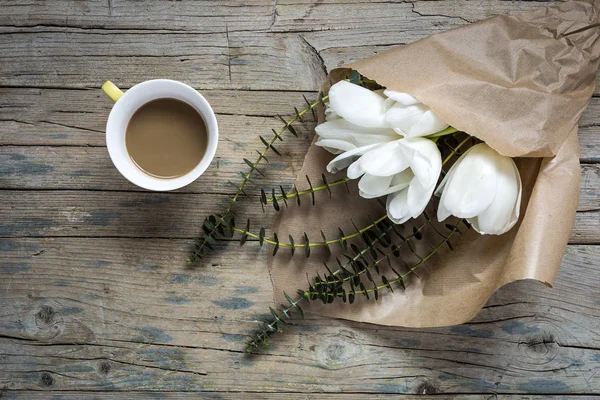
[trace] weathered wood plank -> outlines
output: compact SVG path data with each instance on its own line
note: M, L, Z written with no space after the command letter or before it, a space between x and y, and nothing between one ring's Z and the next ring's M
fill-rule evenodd
M250 32L228 32L200 35L152 33L136 34L127 32L107 34L83 31L23 34L19 33L8 33L0 35L0 54L7 58L2 60L3 73L0 79L0 86L97 87L110 78L127 88L145 80L161 77L166 77L191 83L195 87L206 88L271 89L275 87L293 90L313 90L319 87L325 78L325 70L319 57L307 42L297 35Z
M304 400L308 398L316 400L341 399L356 399L365 400L365 393L345 393L341 394L333 393L322 394L318 393L311 393L309 398L307 394L284 392L273 393L245 392L234 393L226 392L196 392L192 394L188 392L161 392L159 396L158 392L135 392L127 391L127 398L132 400L152 398L158 398L162 400L174 400L194 398L224 399L224 400L250 398L256 400L279 400L284 396L286 400ZM449 395L437 394L433 395L387 394L369 394L367 398L376 400L383 399L422 400L451 400L456 399L456 395ZM69 392L61 391L59 399L64 400L95 399L93 400L114 399L115 393L100 393L93 391L73 391ZM4 394L10 399L39 400L57 398L49 392L31 391L8 391ZM565 396L547 395L501 395L493 395L493 400L562 400ZM490 400L490 395L475 395L461 394L460 399L465 400ZM594 400L595 396L578 395L577 400Z
M1 146L0 151L0 189L108 190L143 191L122 177L112 164L106 148L70 147ZM209 170L195 182L177 192L184 193L230 193L236 190L229 182L240 183L241 179L239 172L248 169L242 158L256 159L255 150L263 150L256 143L246 144L241 149L238 141L232 138L220 141L218 153ZM289 153L284 157L278 157L274 154L269 158L270 162L261 168L266 178L257 175L256 182L267 189L281 185L287 190L291 185L300 166L308 144L307 140L291 140L286 144L278 145L279 150ZM582 164L582 180L580 188L579 211L587 211L600 210L600 164ZM247 192L258 196L259 192L255 189Z
M323 3L311 2L273 5L257 4L246 8L237 3L227 8L233 29L225 18L210 15L216 8L208 8L208 12L196 11L200 7L187 2L156 6L153 2L115 4L119 15L109 16L108 5L88 10L69 5L61 6L70 12L69 17L44 9L30 13L31 4L16 5L0 30L0 54L11 54L3 63L6 67L0 81L1 86L38 86L97 87L98 82L111 77L126 86L160 76L189 81L201 88L237 88L270 89L274 84L281 89L316 90L320 86L324 72L342 64L372 55L391 46L408 43L423 37L493 15L529 10L540 7L537 2L511 2L489 1L475 5L463 0L459 8L453 1L396 3L362 2L352 4L335 2ZM160 18L147 19L140 10L160 12ZM254 21L250 15L262 16ZM457 16L458 10L467 17Z
M199 234L201 222L207 215L220 212L227 207L229 196L211 193L196 194L178 193L122 192L73 191L22 191L4 190L2 194L3 203L11 206L0 208L0 236L9 237L36 236L104 236L133 237L194 238ZM600 210L578 212L571 238L572 243L600 243ZM249 197L241 200L236 209L238 220L244 221L247 217L253 221L252 230L262 226L268 230L273 222L275 211L270 207L266 207L266 213L262 211L258 197ZM333 195L343 195L345 189L340 186L333 189L339 192ZM593 196L596 205L598 191L590 190L589 195ZM327 196L326 192L319 195Z
M273 22L274 12L274 3L257 0L247 1L219 1L201 2L195 1L157 2L150 0L131 2L118 0L74 2L66 0L57 0L51 3L43 2L13 1L3 5L4 12L0 18L0 26L5 28L34 27L49 29L53 27L70 27L86 29L129 30L143 30L190 31L194 33L207 33L244 30L267 30ZM152 14L152 18L146 17Z
M31 89L21 88L0 88L0 145L66 145L105 146L104 130L112 104L99 89L86 90ZM271 128L278 128L282 125L278 119L267 117L279 115L290 116L294 107L300 108L305 105L303 95L311 101L316 99L315 92L211 90L200 90L216 111L222 139L234 143L252 144L258 141L258 135L268 135ZM581 150L581 158L583 162L600 162L600 98L594 97L582 116L579 133ZM307 125L306 129L310 129L311 125Z
M179 260L185 255L188 241L66 238L0 239L0 290L1 294L0 341L1 369L0 386L8 389L210 391L410 393L565 393L600 394L600 381L594 378L600 371L597 331L600 323L599 270L600 246L569 246L554 290L532 281L516 282L499 291L472 323L456 327L415 330L368 325L313 317L293 324L288 333L277 337L263 356L245 359L241 353L243 341L271 303L270 283L264 260L267 254L251 244L242 252L219 251L203 268L187 270Z
M0 88L0 145L38 145L105 146L105 125L113 103L99 89L85 90L32 89ZM316 92L255 91L201 90L202 94L211 104L217 116L220 130L221 140L251 146L255 143L259 144L258 135L269 135L272 128L281 128L282 122L275 115L293 116L293 106L300 108L305 106L303 95L312 102L316 100ZM313 125L307 125L307 130Z

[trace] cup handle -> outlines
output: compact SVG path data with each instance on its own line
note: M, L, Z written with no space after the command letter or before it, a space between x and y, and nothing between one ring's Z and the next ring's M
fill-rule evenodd
M104 91L106 95L116 102L124 93L114 84L110 81L106 81L102 86L102 90Z

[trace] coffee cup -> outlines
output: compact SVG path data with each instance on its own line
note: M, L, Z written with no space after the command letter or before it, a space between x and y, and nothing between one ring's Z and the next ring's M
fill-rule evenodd
M196 180L209 166L216 152L218 139L218 127L215 115L210 105L201 94L191 87L178 81L163 79L144 81L136 85L125 92L122 91L110 81L104 82L102 89L115 103L109 115L106 128L106 143L111 160L119 172L132 183L142 188L154 191L165 191L174 190L185 186ZM167 177L156 176L141 168L128 149L126 142L126 135L130 121L141 107L161 99L174 99L184 103L193 108L199 115L204 122L205 142L202 154L198 154L198 163L189 170L179 176Z

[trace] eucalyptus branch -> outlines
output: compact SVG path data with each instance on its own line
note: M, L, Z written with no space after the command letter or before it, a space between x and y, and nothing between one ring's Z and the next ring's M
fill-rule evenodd
M353 257L349 259L347 263L335 272L329 271L329 275L317 276L309 286L309 290L298 290L299 298L293 300L287 293L283 293L290 304L287 306L281 305L281 312L277 313L274 309L270 308L273 319L264 323L260 332L253 336L252 340L247 345L246 352L251 353L261 346L268 346L268 339L275 333L283 331L283 326L287 324L286 320L291 317L293 311L298 311L302 318L305 316L299 304L303 301L308 302L319 299L326 304L332 303L336 298L353 303L357 295L362 295L369 300L371 294L377 300L379 296L379 291L387 288L393 291L393 285L399 286L404 289L404 279L411 274L416 274L416 270L436 254L446 245L453 252L453 247L449 241L455 233L461 233L457 225L462 222L469 229L468 221L457 219L456 225L446 224L445 227L451 231L447 234L442 233L432 225L431 220L428 218L422 229L426 226L431 226L436 234L442 237L441 242L422 258L410 244L410 240L401 237L408 246L411 253L417 257L419 261L403 273L396 271L389 261L390 256L401 257L400 245L393 245L388 251L383 251L377 248L378 252L381 256L376 258L366 266L361 264L358 260L375 248L376 242L374 241ZM396 274L396 278L389 279L382 275L381 279L382 283L377 283L368 271L387 260L390 268ZM369 282L374 285L368 289L361 280L362 273L366 275ZM334 275L344 273L344 280L336 279ZM415 238L422 239L422 233L413 233ZM350 284L350 290L344 287L345 282ZM351 265L354 272L349 271Z
M324 241L314 242L310 242L308 235L304 232L304 243L298 243L294 240L293 236L289 235L289 242L284 242L280 241L276 233L274 233L273 239L266 238L265 228L261 227L258 234L254 233L250 231L250 220L247 221L246 230L233 226L232 230L241 234L240 242L242 246L248 237L254 239L258 240L261 247L264 243L275 246L273 253L274 256L280 248L290 248L293 256L296 248L304 248L306 257L310 257L310 249L314 247L328 247L331 245L339 244L345 251L347 248L347 242L352 239L357 237L372 229L385 220L387 220L387 215L383 215L375 221L351 234L347 235L338 227L338 238L328 240L321 230L321 235Z
M213 250L212 245L215 241L215 236L223 234L224 229L228 228L229 223L227 219L231 219L232 213L232 208L242 194L245 194L244 189L254 173L257 172L262 175L261 171L257 169L262 160L266 160L265 155L270 149L276 154L281 156L280 152L273 146L277 139L283 142L282 135L287 130L295 136L299 136L292 125L297 121L302 121L305 114L311 112L314 118L316 115L314 109L325 101L329 96L320 96L316 102L310 103L305 97L304 99L307 104L306 108L299 112L295 107L295 116L291 119L287 121L282 117L278 115L284 125L279 131L273 130L273 137L268 141L262 136L259 137L265 147L261 152L258 152L258 157L254 163L245 158L244 161L250 168L246 174L241 171L242 181L233 197L231 198L228 206L222 214L213 215L206 218L203 224L203 233L197 241L194 249L188 259L188 263L193 263L197 258L201 258L208 250Z
M461 233L457 225L452 225L448 224L446 225L450 232L446 235L442 235L443 239L428 253L423 257L418 256L419 260L416 264L409 268L407 272L401 273L394 271L398 277L389 280L384 276L382 276L383 284L376 285L371 288L367 288L360 284L360 289L352 288L349 293L344 289L334 292L329 292L317 290L319 286L312 286L309 290L302 293L303 297L308 300L320 299L327 303L331 302L329 298L333 299L337 297L345 301L347 295L352 299L357 295L364 295L368 300L369 294L373 293L376 300L378 300L378 291L387 288L393 291L392 285L400 285L403 289L405 288L404 279L412 274L416 275L416 271L419 266L426 264L428 260L438 253L440 249L446 245L453 251L453 248L450 242L450 238L456 233ZM387 259L393 252L390 251L373 262L373 266L378 265ZM338 282L321 282L324 284L336 283ZM351 277L359 276L357 273ZM465 220L458 220L459 223ZM350 304L354 301L350 299Z
M275 188L271 189L271 196L267 197L265 190L261 188L261 195L260 200L262 205L272 204L275 210L277 211L281 210L280 203L283 202L287 208L289 199L294 199L298 206L302 205L300 197L306 195L311 194L312 200L312 205L315 205L315 193L321 191L326 190L328 191L330 199L332 194L331 188L340 185L345 184L348 191L347 182L351 180L346 177L341 178L332 182L328 182L324 173L321 177L322 185L318 186L313 186L308 175L306 178L309 188L304 190L299 191L295 183L293 189L295 190L291 193L287 193L282 186L279 187L281 195L277 196Z

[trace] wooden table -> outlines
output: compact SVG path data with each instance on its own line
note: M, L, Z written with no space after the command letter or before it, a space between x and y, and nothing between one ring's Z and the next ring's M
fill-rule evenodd
M189 268L184 261L205 215L221 210L232 190L227 181L238 182L243 159L262 147L257 137L281 126L275 114L289 115L294 106L303 106L302 94L312 99L331 68L491 15L537 9L539 2L478 0L408 1L403 2L358 0L344 2L303 0L245 1L8 0L0 4L0 398L27 399L259 398L322 399L409 398L421 393L440 400L458 394L467 399L500 398L558 398L600 395L600 96L593 98L580 123L582 178L578 216L555 288L524 280L501 289L473 321L462 326L434 329L398 329L313 317L297 322L261 356L249 359L242 355L244 341L272 306L272 289L266 265L266 250L251 242L241 250L237 243L220 242L216 255ZM221 132L218 154L209 171L194 184L172 193L149 193L130 184L114 169L105 147L104 128L112 103L98 88L108 78L125 89L144 80L163 77L181 80L200 90L215 108ZM256 183L289 187L311 140L303 135L279 145L284 157L272 160L268 176ZM261 212L255 189L237 210L269 228L275 212Z

